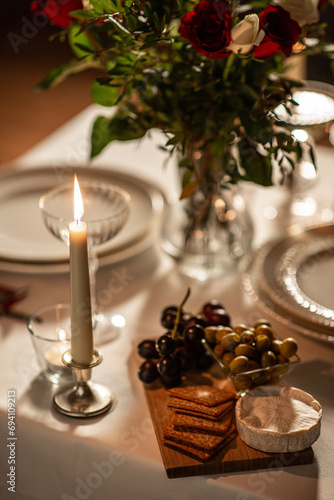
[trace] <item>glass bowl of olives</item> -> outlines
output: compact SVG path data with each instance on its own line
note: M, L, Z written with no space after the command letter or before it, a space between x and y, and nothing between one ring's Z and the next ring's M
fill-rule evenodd
M277 334L267 320L260 320L251 326L241 324L231 327L206 327L205 332L204 346L221 368L224 374L230 378L238 394L240 395L258 386L269 384L277 384L283 376L290 372L294 366L301 361L297 353L298 346L295 339L291 337L283 339Z

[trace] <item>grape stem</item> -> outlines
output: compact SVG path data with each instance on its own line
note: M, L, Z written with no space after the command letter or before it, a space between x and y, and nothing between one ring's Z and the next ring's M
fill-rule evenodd
M189 297L191 292L190 288L188 288L185 296L182 301L178 307L177 313L173 329L171 333L172 338L176 339L183 338L177 335L178 327L178 326L180 322L182 312L184 304L185 304Z

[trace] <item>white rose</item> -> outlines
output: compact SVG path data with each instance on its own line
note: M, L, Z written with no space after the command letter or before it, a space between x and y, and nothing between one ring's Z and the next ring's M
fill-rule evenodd
M245 16L244 20L243 20L233 27L231 31L231 42L228 49L235 53L247 54L253 49L254 45L259 45L263 39L265 34L263 30L259 31L259 17L255 14L252 14Z
M92 5L90 1L88 0L82 0L83 6L84 9L88 10L92 9L93 6Z
M280 6L290 13L291 18L296 21L299 25L301 27L308 24L312 24L318 22L320 16L318 8L319 0L273 0L273 3Z

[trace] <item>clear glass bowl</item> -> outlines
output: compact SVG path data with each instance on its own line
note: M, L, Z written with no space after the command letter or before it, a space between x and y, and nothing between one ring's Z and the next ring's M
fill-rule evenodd
M296 354L290 358L289 362L275 365L274 366L247 371L239 374L231 374L222 362L216 355L206 341L203 341L204 346L217 363L225 375L229 377L233 384L238 394L241 395L256 387L269 384L273 385L278 383L282 377L290 372L296 364L300 363L300 357ZM281 341L279 337L275 332L275 337Z
M87 235L88 245L93 246L98 245L107 241L114 237L124 225L129 215L130 203L130 197L128 193L121 188L103 183L84 181L80 181L80 187L82 195L84 207L84 214L82 219L87 225ZM49 231L56 237L68 244L69 240L69 224L73 219L73 183L58 186L43 195L40 199L39 206L41 210L45 224Z

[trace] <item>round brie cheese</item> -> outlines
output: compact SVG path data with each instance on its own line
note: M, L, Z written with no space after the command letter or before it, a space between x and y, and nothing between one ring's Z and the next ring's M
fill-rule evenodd
M321 405L309 394L296 388L269 385L255 388L239 399L236 405L236 423L238 432L242 440L249 446L261 451L278 453L285 452L295 452L308 448L319 438L322 413Z

